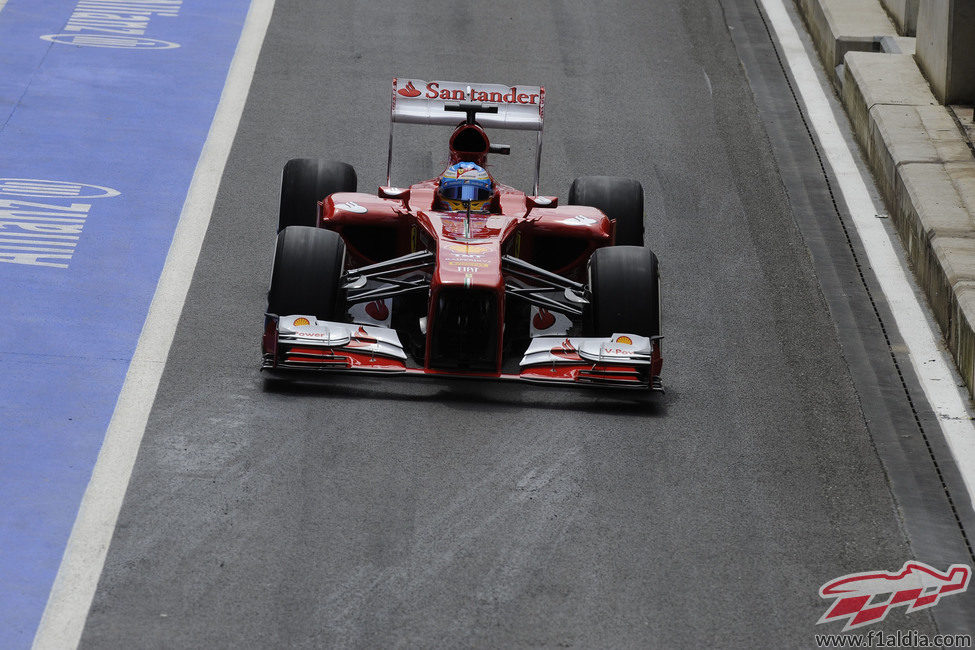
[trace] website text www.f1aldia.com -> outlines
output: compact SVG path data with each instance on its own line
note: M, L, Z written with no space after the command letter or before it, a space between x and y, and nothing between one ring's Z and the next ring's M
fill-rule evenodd
M816 648L973 648L973 636L966 634L940 634L931 636L912 630L889 632L884 632L880 630L857 634L815 634Z

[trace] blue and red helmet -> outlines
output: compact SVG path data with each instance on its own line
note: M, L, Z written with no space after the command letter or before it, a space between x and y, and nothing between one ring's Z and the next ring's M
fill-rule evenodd
M448 167L441 176L438 191L439 196L449 209L453 211L461 211L466 210L464 203L469 201L471 212L479 212L488 210L488 202L493 194L493 183L488 173L481 166L468 162L460 162Z

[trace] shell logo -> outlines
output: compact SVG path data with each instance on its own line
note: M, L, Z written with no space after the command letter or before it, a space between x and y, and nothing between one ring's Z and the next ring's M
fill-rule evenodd
M300 317L295 319L293 325L297 327L298 326L306 326L310 325L310 321L304 317Z
M627 336L620 336L613 342L620 344L632 345L632 339Z

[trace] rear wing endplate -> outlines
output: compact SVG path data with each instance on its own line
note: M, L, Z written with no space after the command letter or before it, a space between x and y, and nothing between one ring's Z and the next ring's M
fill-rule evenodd
M533 131L537 132L536 162L533 194L537 195L540 168L545 91L544 87L534 86L472 83L393 78L392 82L391 103L391 118L387 167L387 186L390 182L392 155L393 127L395 123L423 124L455 126L464 120L457 112L457 104L482 106L486 112L479 112L476 118L481 127Z

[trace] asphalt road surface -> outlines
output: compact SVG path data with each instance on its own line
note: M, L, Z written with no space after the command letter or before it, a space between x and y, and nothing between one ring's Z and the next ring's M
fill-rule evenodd
M891 368L859 373L855 341L885 346L856 268L843 262L857 246L829 244L838 220L812 149L753 3L742 0L463 3L394 1L318 3L278 0L202 253L82 640L82 647L574 647L811 646L814 633L839 630L814 625L829 604L817 595L822 583L849 572L898 568L929 541L898 493L882 444L888 421L916 428L924 413L914 419L886 347L878 353ZM323 156L353 163L365 192L384 181L390 83L391 76L545 85L548 93L541 191L565 197L572 178L589 174L630 175L647 189L647 240L661 260L667 395L634 401L617 394L493 383L334 377L317 384L266 383L258 371L260 334L274 240L281 168L291 156ZM449 128L405 129L394 162L394 183L433 177L441 168ZM494 139L513 144L512 156L494 169L502 181L529 188L532 140L500 133ZM938 490L926 504L931 517L950 522L941 534L949 552L966 546ZM901 607L881 627L936 632L930 612L905 615ZM804 222L822 218L825 241L811 241Z

